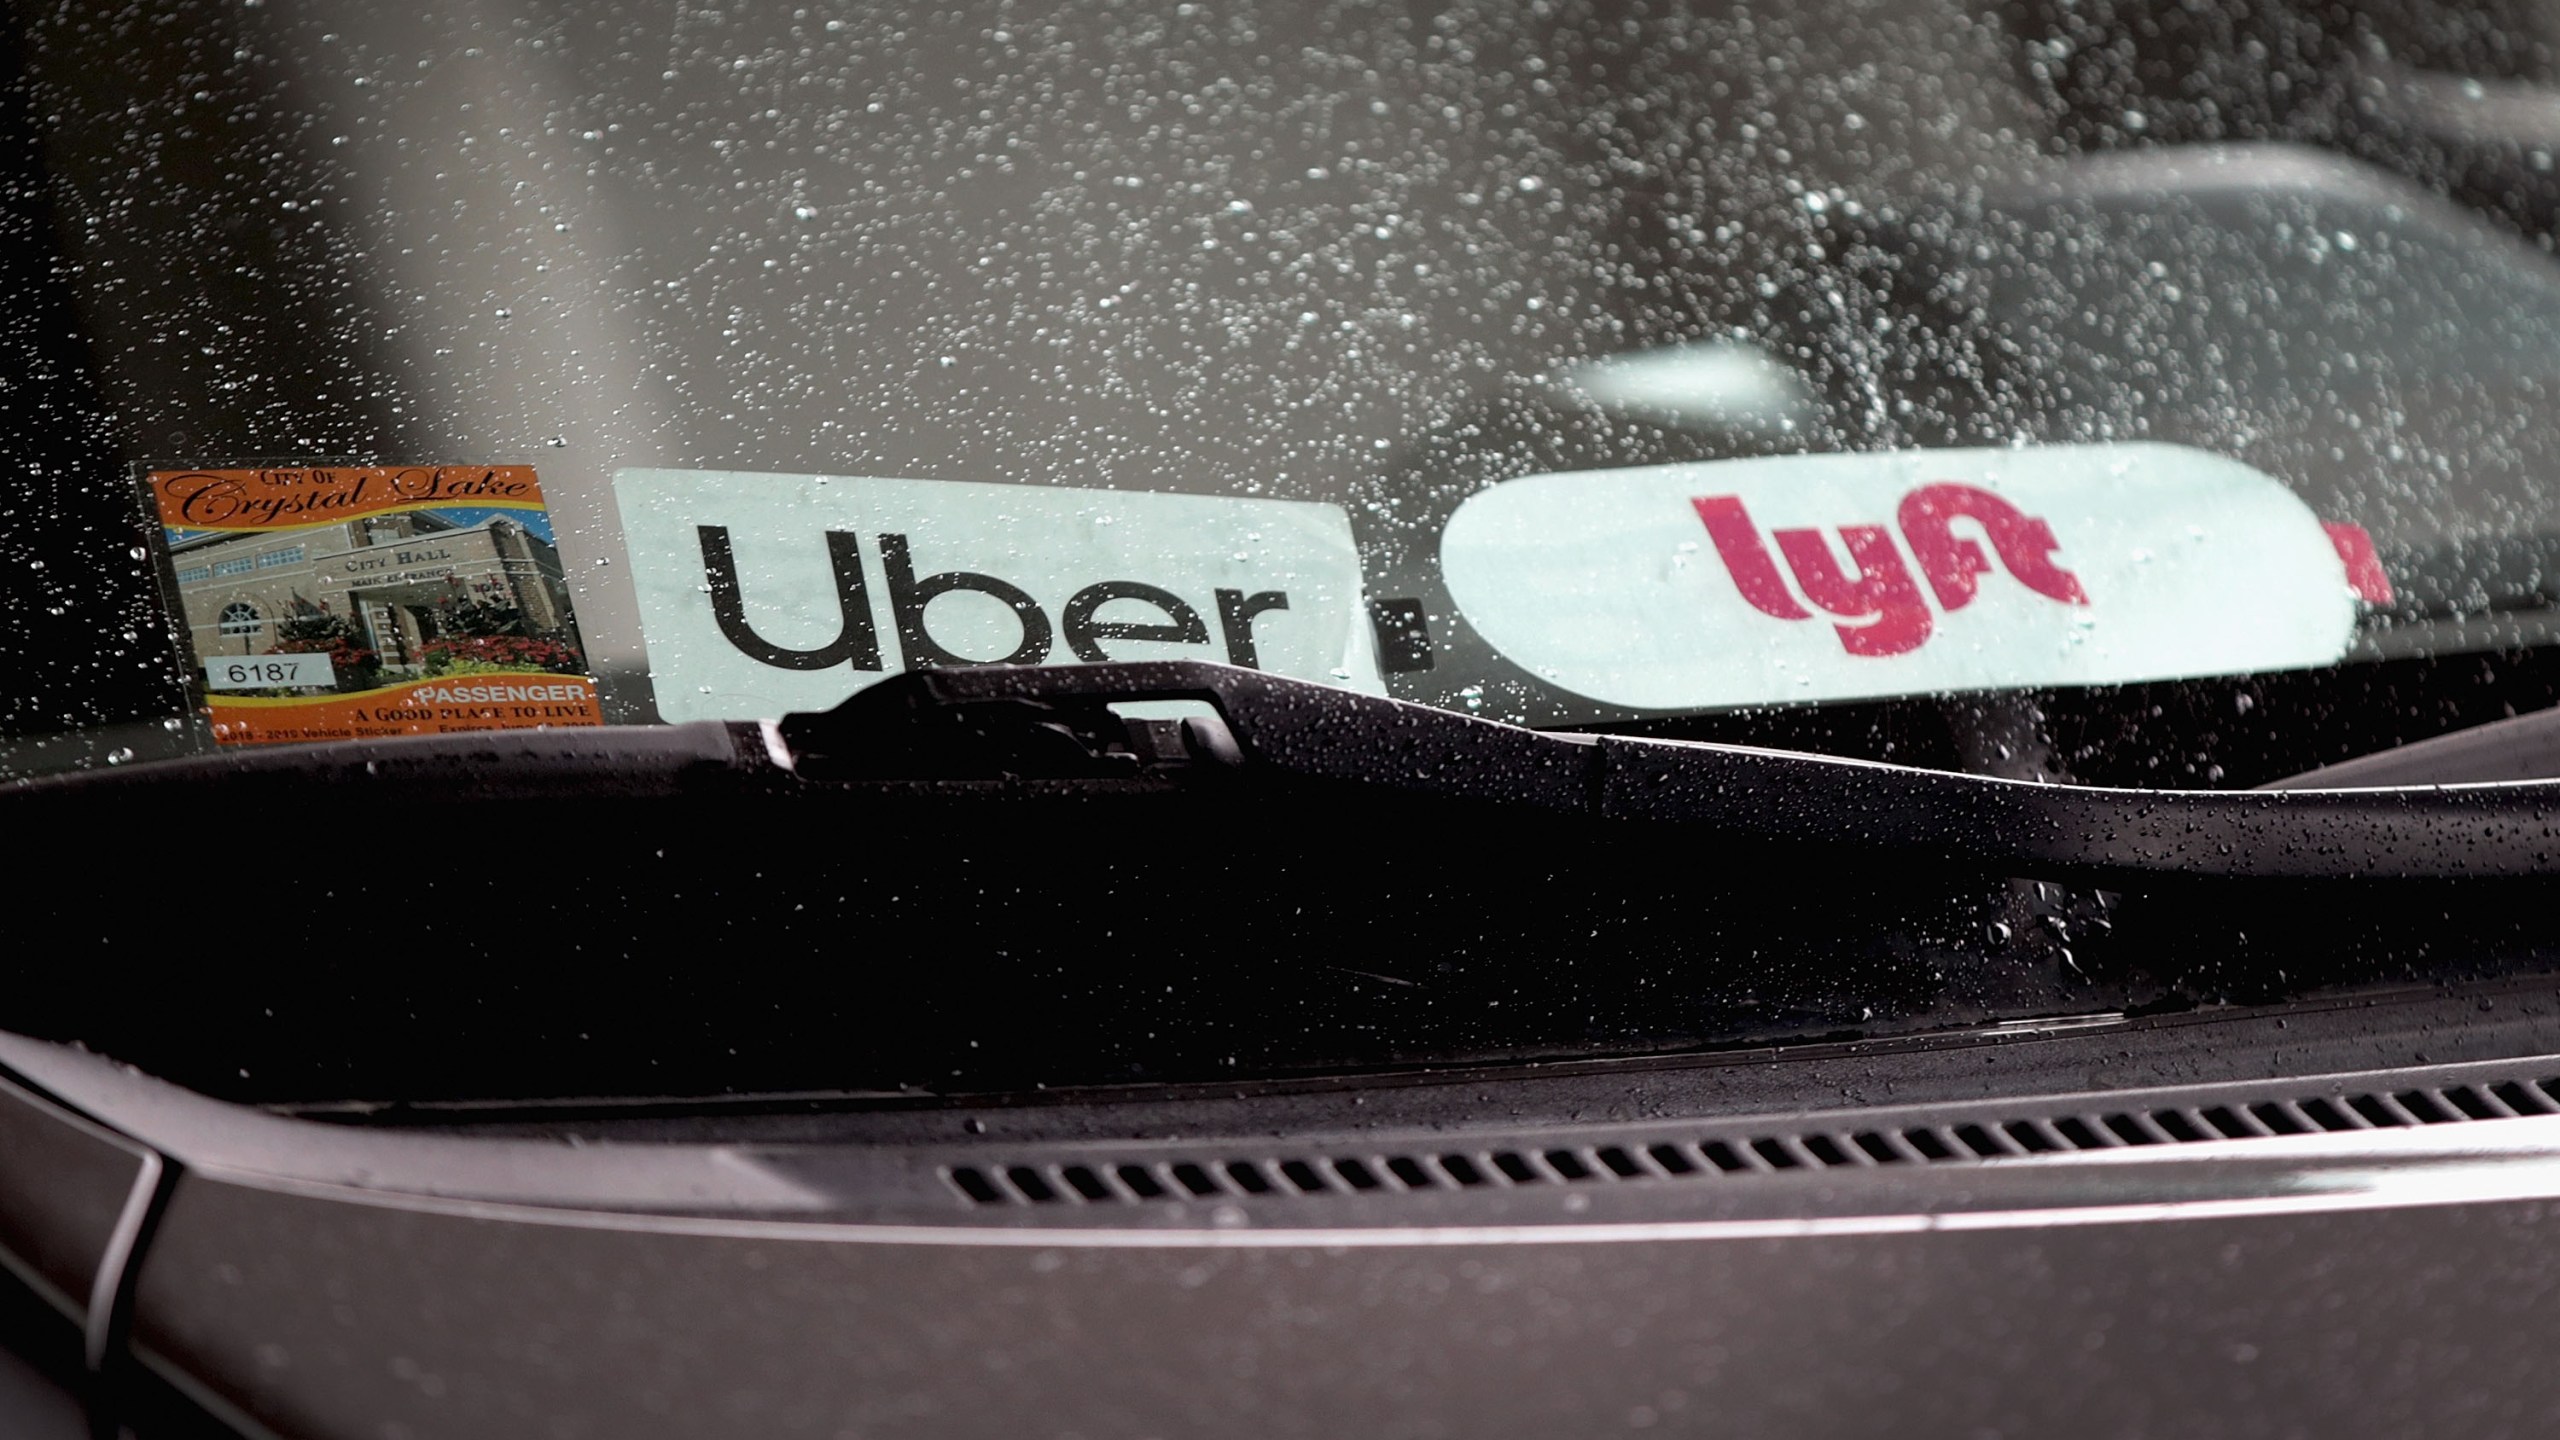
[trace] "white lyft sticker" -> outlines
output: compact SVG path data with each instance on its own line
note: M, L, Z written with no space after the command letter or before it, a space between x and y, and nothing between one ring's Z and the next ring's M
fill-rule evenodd
M1213 659L1382 694L1348 518L1338 506L1275 500L905 479L626 468L615 475L659 711L667 721L764 717L829 707L893 672L921 666L1157 659Z
M2355 597L2339 546L2303 502L2279 482L2239 462L2184 446L2137 444L1787 456L1534 476L1501 484L1465 500L1442 535L1442 575L1461 614L1503 655L1554 685L1608 704L1659 710L1886 696L1984 688L2112 683L2304 667L2339 660L2356 625Z

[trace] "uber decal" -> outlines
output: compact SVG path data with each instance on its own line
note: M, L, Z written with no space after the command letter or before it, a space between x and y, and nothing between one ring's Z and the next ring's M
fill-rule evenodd
M1217 660L1382 693L1348 518L1338 506L1273 500L903 479L628 468L615 476L659 709L667 721L748 718L827 708L890 673L907 668L1153 659Z
M2388 592L2359 529L2325 525L2287 487L2239 462L2183 446L2135 444L1787 456L1524 477L1471 496L1449 521L1441 545L1442 576L1457 608L1494 649L1553 685L1611 706L1662 709L1887 696L1976 688L2113 683L2314 666L2341 658L2355 629L2357 596Z

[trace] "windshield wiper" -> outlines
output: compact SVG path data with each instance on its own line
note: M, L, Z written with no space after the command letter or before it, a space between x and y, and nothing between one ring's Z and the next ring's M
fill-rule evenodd
M1145 744L1114 745L1099 738L1127 732L1106 707L1135 701L1194 700L1214 707L1222 724L1187 723L1186 738L1212 737L1218 764L1270 767L1299 778L1625 822L1713 831L1719 839L1909 851L1986 870L2099 877L2364 878L2455 879L2560 874L2560 784L2538 783L2469 790L2232 792L2130 790L2028 783L1784 751L1645 738L1543 732L1229 666L1185 661L917 672L866 690L831 712L790 716L772 728L776 743L812 776L884 778L953 773L975 736L980 760L1018 750L1032 729L1083 763L1136 774Z
M30 781L9 788L21 816L50 799L94 803L263 782L286 791L403 791L429 803L486 798L771 798L798 803L880 786L967 791L1255 784L1328 787L1664 831L1730 846L1760 844L1886 852L1988 873L2083 879L2458 880L2560 874L2560 783L2534 782L2457 789L2299 789L2247 792L2130 790L2029 783L1752 747L1539 731L1231 666L1193 662L1124 662L1064 667L993 667L912 672L872 686L833 710L764 723L439 737L252 752ZM1111 706L1170 699L1204 702L1217 717L1177 722L1122 719Z

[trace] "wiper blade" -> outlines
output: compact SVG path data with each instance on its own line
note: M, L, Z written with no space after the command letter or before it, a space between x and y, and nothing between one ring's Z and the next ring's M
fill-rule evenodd
M2302 789L2244 792L2128 790L2021 782L1785 751L1647 738L1544 732L1235 667L1197 662L1123 662L1063 667L993 667L915 672L880 682L832 710L772 722L484 734L279 748L42 779L0 787L0 817L69 801L94 820L101 805L269 789L276 805L350 794L428 805L498 800L731 800L801 804L885 786L978 795L1134 785L1335 787L1370 798L1398 793L1502 823L1501 814L1660 829L1665 853L1680 845L1820 847L2004 874L2070 879L2459 880L2560 874L2560 781L2432 789ZM1165 699L1205 702L1217 717L1177 723L1122 719L1112 705Z
M866 690L832 711L784 718L774 736L813 776L889 778L939 772L969 752L962 733L994 736L1023 723L1091 742L1112 734L1110 704L1185 699L1213 705L1222 724L1195 733L1232 738L1234 766L1264 766L1304 779L1705 833L1727 843L1818 844L1913 854L1996 872L2094 878L2467 879L2560 874L2560 782L2463 789L2224 791L2133 790L2022 782L1785 751L1647 738L1544 732L1235 667L1197 662L1132 662L1070 667L952 669L912 673ZM1083 752L1096 766L1114 764L1109 740ZM981 753L1016 752L1019 737Z

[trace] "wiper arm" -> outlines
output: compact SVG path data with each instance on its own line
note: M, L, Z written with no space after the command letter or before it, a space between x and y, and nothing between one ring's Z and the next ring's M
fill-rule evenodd
M1022 741L991 738L1033 725L1103 773L1135 773L1142 744L1115 745L1111 703L1187 699L1214 706L1223 725L1191 728L1191 738L1232 736L1233 756L1189 756L1320 781L1710 834L1723 843L1822 844L1909 853L1991 871L2095 878L2466 879L2560 874L2560 782L2457 790L2150 791L2029 783L1752 747L1537 731L1230 666L1195 662L1139 662L1062 667L943 670L913 673L870 688L830 712L789 716L773 729L777 741L811 777L892 778L944 774L980 739L979 757L1019 753Z
M2560 783L2532 782L2443 790L2150 791L2035 784L1782 751L1633 737L1548 733L1230 666L1191 662L1127 662L1076 666L934 670L891 677L831 710L769 722L607 730L523 731L260 750L0 786L0 816L38 824L48 804L96 821L124 802L184 807L210 794L292 808L329 797L434 805L483 800L810 803L885 786L979 794L1132 784L1334 787L1366 797L1400 793L1499 825L1505 813L1660 830L1663 847L1814 846L2054 879L2459 880L2560 874ZM1190 699L1214 707L1216 722L1124 721L1114 703Z

